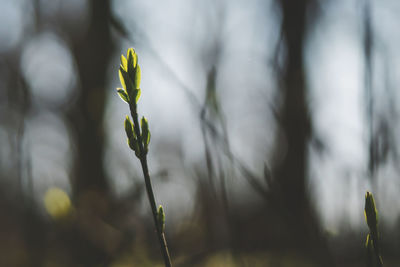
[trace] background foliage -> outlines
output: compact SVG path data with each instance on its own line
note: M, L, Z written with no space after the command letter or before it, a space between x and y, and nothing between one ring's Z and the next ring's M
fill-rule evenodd
M151 122L151 141L148 157L157 203L163 203L166 215L166 232L174 266L365 266L365 237L368 232L363 215L365 190L373 191L379 211L380 249L386 266L397 266L399 246L399 142L398 73L400 36L397 30L400 4L393 0L322 1L318 0L185 1L181 0L159 1L86 0L82 1L0 0L0 266L154 266L162 262L149 210L139 164L129 150L124 131L124 117L129 111L117 96L119 55L133 45L139 55L141 70L141 111Z

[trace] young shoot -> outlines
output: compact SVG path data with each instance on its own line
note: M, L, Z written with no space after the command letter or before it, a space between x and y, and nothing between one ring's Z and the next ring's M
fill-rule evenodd
M164 261L166 267L172 266L167 244L164 233L165 229L165 215L162 206L157 210L155 198L153 191L148 168L147 157L151 134L150 133L148 120L143 116L139 124L137 104L141 95L140 83L141 79L141 71L138 62L138 56L133 48L129 48L126 57L121 54L121 63L119 69L119 76L122 88L117 88L117 92L121 99L128 104L130 111L131 118L127 114L124 124L128 145L140 161L143 173L147 193L154 221L158 239L159 241Z

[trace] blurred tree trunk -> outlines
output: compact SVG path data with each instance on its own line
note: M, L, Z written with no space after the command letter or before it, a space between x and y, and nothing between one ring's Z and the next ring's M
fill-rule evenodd
M283 99L283 103L281 111L281 124L284 138L287 145L287 150L281 166L278 168L277 177L281 188L286 193L285 206L301 217L296 216L299 220L303 220L303 213L307 210L309 206L305 183L306 177L307 155L307 147L310 134L310 121L306 99L306 95L303 64L303 46L305 30L305 16L308 0L291 1L281 0L280 2L282 9L283 18L282 33L286 46L287 58L281 74L282 84L281 84Z
M73 52L77 65L81 87L79 96L75 104L70 111L70 121L76 136L76 153L75 170L73 184L74 195L79 195L88 190L95 190L103 193L107 193L109 188L104 171L103 164L104 137L103 134L103 119L106 91L105 87L108 65L113 49L113 43L111 37L109 26L109 20L111 12L110 8L110 4L108 0L89 0L91 17L89 23L89 28L85 37L74 45Z
M297 248L309 250L318 260L322 260L325 266L329 266L330 257L328 255L325 242L320 232L319 221L314 212L307 188L308 146L311 133L311 123L307 101L307 93L305 79L303 51L307 32L307 14L313 0L299 0L295 1L279 0L278 2L282 11L282 36L285 47L286 56L281 73L282 104L280 114L281 132L278 138L284 138L284 146L280 141L277 150L285 148L283 160L276 170L276 182L281 194L280 198L283 206L289 217L288 227L290 227L294 244Z

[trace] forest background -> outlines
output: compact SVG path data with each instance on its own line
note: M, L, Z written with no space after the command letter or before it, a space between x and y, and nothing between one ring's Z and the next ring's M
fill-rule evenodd
M152 136L148 158L157 203L163 204L166 214L166 233L174 266L303 266L364 266L367 228L363 214L365 190L373 191L379 211L382 253L386 266L398 266L400 249L399 108L400 59L399 2L394 0L298 0L203 1L171 0L167 1L79 0L0 0L0 266L163 266L139 166L126 143L123 121L129 111L117 95L119 59L129 47L135 47L142 72L140 112L149 119ZM70 202L68 218L57 218L45 204L50 189L61 194L50 196L50 203Z

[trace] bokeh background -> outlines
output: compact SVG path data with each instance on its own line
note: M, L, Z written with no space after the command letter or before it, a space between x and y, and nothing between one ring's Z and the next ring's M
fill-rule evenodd
M136 48L142 72L140 113L148 118L152 135L148 160L157 202L163 205L166 212L166 235L175 266L365 266L364 242L368 231L363 214L365 190L374 192L380 216L382 255L386 266L398 266L400 246L399 113L400 47L400 2L393 0L248 0L161 1L115 0L0 0L0 266L163 266L139 164L127 145L122 122L129 109L117 96L119 57L130 47Z

